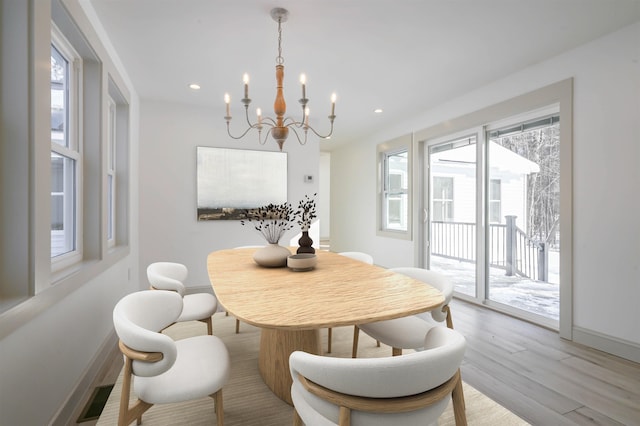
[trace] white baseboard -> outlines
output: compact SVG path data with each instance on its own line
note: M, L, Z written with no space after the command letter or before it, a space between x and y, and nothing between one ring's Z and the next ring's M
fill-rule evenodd
M93 390L91 387L107 361L113 358L114 354L119 351L117 343L118 339L115 331L112 331L102 344L94 357L76 385L73 391L70 393L65 402L55 415L49 424L53 426L63 426L76 423L76 419L72 417L76 415L84 408L80 405L87 403L86 398Z
M589 330L578 327L573 327L573 342L588 346L628 360L640 363L640 345L623 339L620 339Z

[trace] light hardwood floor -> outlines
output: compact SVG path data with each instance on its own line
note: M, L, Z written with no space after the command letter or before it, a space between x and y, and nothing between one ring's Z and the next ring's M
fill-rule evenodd
M482 307L454 299L452 303L452 316L455 328L466 337L468 345L461 371L465 381L533 425L640 425L640 364L615 357L559 338L557 333ZM95 386L114 382L122 365L121 357L118 353L104 368ZM86 422L79 425L89 426L96 422Z

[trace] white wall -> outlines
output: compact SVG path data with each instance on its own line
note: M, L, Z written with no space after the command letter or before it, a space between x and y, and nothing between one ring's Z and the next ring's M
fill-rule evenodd
M375 153L377 144L411 131L417 131L568 78L574 77L573 198L573 284L574 340L627 356L632 351L634 359L640 359L640 315L637 306L640 295L640 199L636 196L640 183L640 40L640 22L561 55L518 72L506 78L462 96L361 141L356 141L332 152L331 221L331 243L336 251L365 248L374 255L376 263L389 267L407 265L414 257L414 243L376 236L375 219L376 164Z
M242 226L239 221L196 221L196 146L206 146L278 151L277 143L270 138L264 146L258 144L257 135L251 133L242 140L233 140L227 135L222 102L219 111L210 109L176 104L148 101L141 104L140 165L140 280L146 283L146 265L156 261L175 261L185 264L189 270L187 286L210 288L206 265L206 257L211 251L243 245L262 245L266 243L262 236L250 226ZM319 145L312 140L301 147L293 135L285 142L283 150L288 153L288 198L295 209L306 193L310 196L318 192L319 158ZM297 225L281 239L281 245L289 245L289 239L299 232ZM315 246L318 242L318 226L312 228ZM304 183L304 175L314 175L313 183Z

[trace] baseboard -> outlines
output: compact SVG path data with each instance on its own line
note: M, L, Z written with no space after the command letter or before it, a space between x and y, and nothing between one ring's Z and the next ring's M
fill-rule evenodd
M578 327L573 327L573 341L608 353L631 361L640 363L640 345L626 340L617 338L600 333Z
M91 387L107 361L112 359L119 351L117 344L118 340L116 333L113 330L107 337L86 369L74 389L69 395L63 405L55 415L50 423L53 426L63 426L76 423L74 416L82 410L86 398L90 395L92 391Z

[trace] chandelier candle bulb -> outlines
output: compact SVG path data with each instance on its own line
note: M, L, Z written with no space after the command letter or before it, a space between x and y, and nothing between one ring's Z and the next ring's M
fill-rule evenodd
M226 113L227 117L230 117L230 97L228 93L225 93L224 98L224 99L226 106Z
M258 124L260 125L262 121L262 113L260 108L257 108L256 112L258 120Z
M246 73L245 72L243 76L244 90L244 95L245 99L248 99L248 91L249 75Z
M334 92L331 97L332 106L331 107L331 116L334 116L335 109L336 95Z
M305 119L304 124L307 128L308 127L309 115L310 112L309 107L306 107L305 110Z
M302 99L306 99L306 76L305 74L301 74L300 77L300 82L302 85Z

